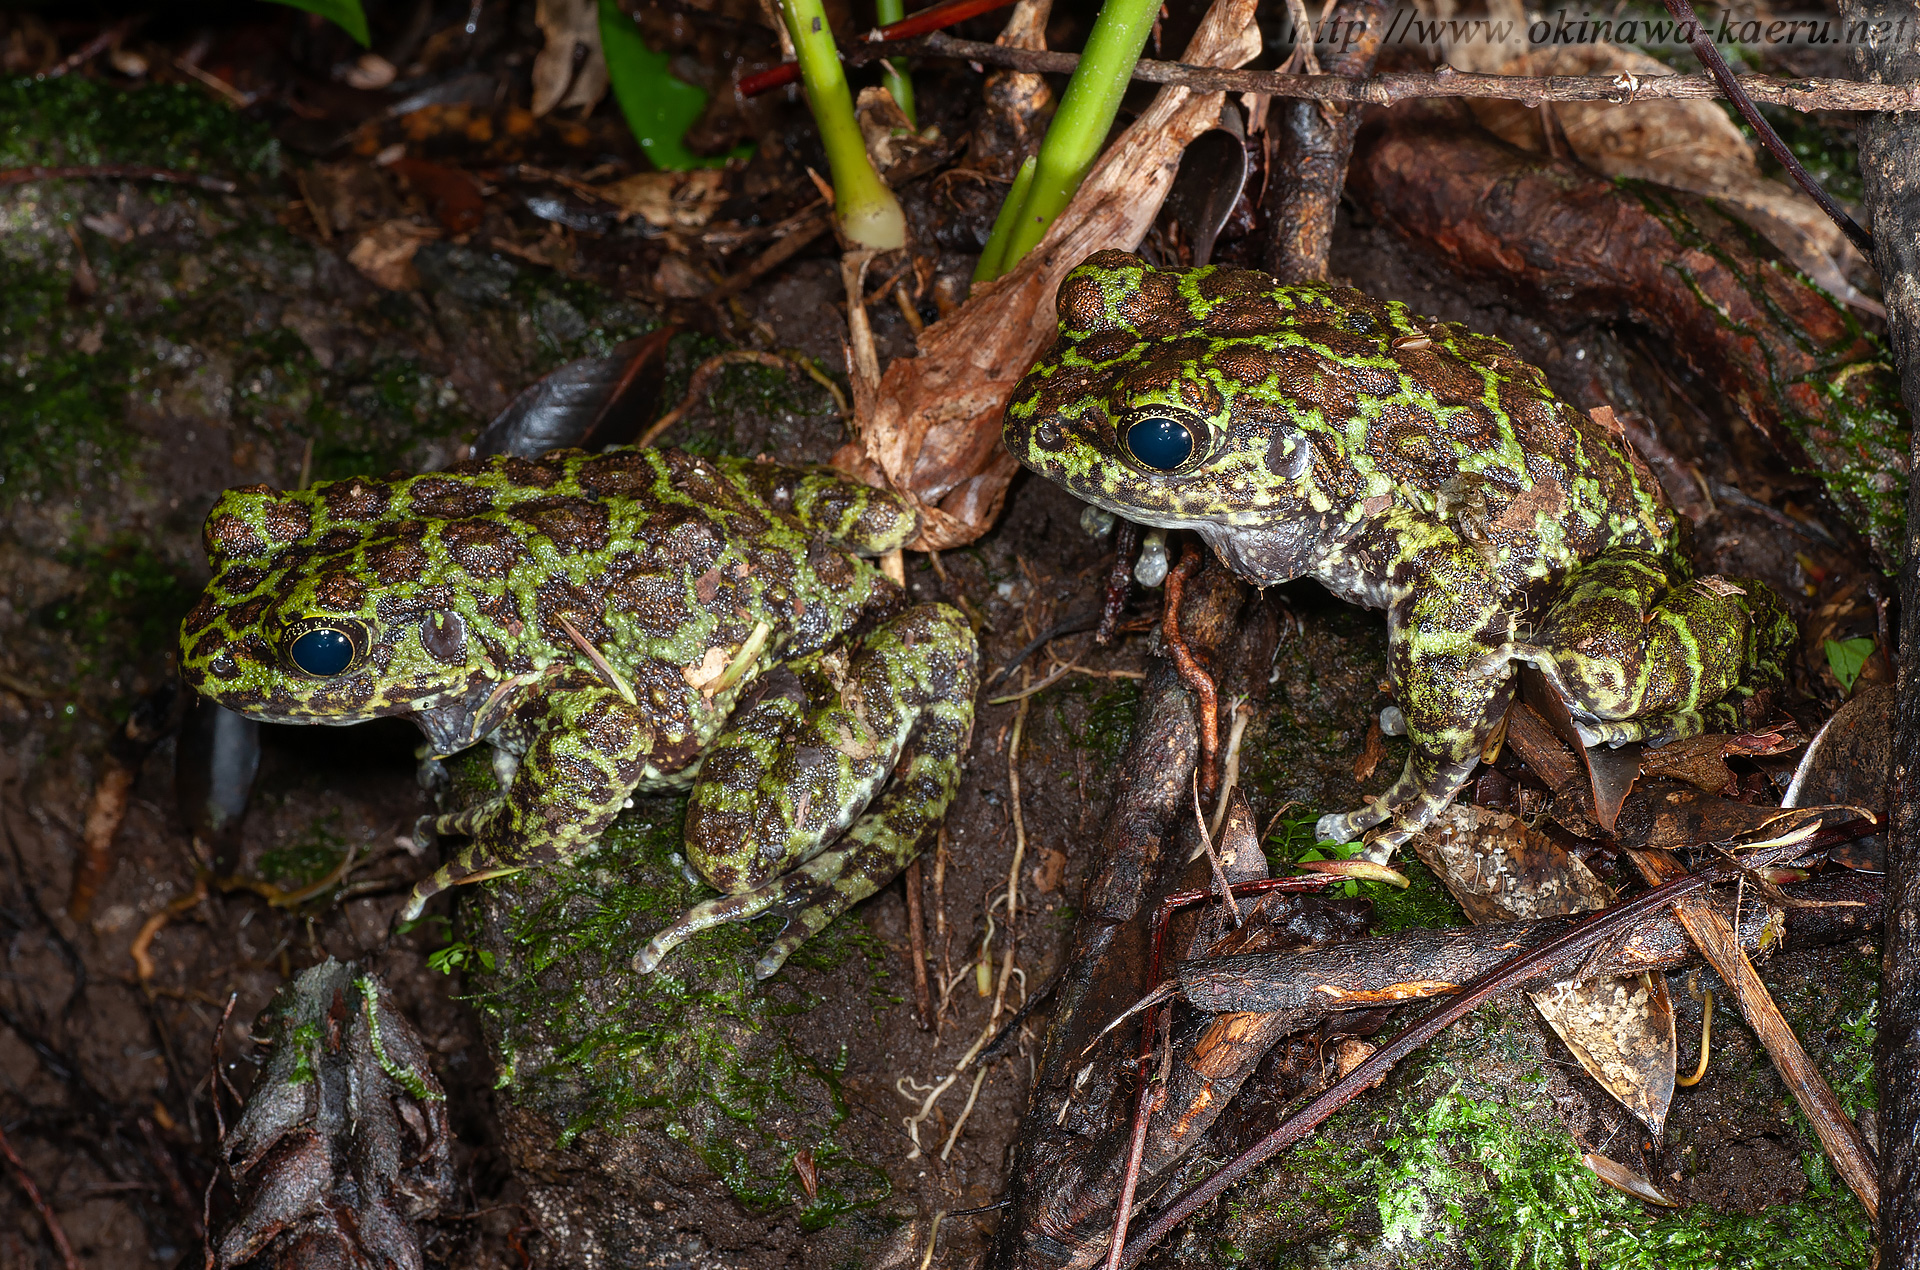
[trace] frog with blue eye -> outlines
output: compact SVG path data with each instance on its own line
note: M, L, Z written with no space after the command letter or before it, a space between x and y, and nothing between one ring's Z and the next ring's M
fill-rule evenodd
M1587 745L1665 740L1740 725L1782 681L1798 636L1781 598L1758 580L1695 576L1683 548L1684 526L1620 436L1554 396L1541 373L1501 341L1341 286L1281 283L1257 271L1228 268L1158 269L1125 252L1098 253L1066 276L1058 292L1059 337L1013 393L1003 435L1015 458L1085 501L1145 525L1195 530L1236 573L1261 586L1312 576L1343 600L1387 611L1390 680L1413 752L1398 782L1359 810L1322 817L1319 834L1344 843L1372 830L1369 857L1379 860L1435 819L1494 742L1522 663L1536 667L1565 700Z
M869 559L911 539L917 517L900 498L830 471L654 450L568 451L466 462L441 473L331 482L293 492L255 486L226 492L205 524L214 577L183 625L181 668L188 685L225 707L260 721L347 724L390 715L413 719L437 756L488 741L506 778L501 796L435 820L434 830L471 841L412 895L405 917L442 889L564 859L589 848L635 792L691 787L684 837L689 865L723 893L657 934L635 963L645 973L698 929L773 912L787 921L754 969L763 979L832 918L897 875L940 821L956 790L973 718L978 649L963 615L945 604L913 604Z

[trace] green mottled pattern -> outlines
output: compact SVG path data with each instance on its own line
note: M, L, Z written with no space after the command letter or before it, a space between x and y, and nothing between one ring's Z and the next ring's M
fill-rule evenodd
M1487 747L1512 696L1514 662L1533 662L1561 688L1590 743L1675 737L1733 720L1757 692L1779 683L1795 636L1781 600L1758 581L1692 577L1676 519L1617 431L1565 404L1506 343L1343 287L1281 284L1259 272L1227 268L1155 269L1125 252L1101 252L1068 275L1059 290L1060 338L1015 391L1003 423L1007 446L1020 461L1087 501L1144 524L1196 530L1233 569L1261 585L1312 575L1344 599L1388 611L1391 678L1414 748L1401 780L1363 810L1322 820L1321 833L1345 841L1379 824L1377 854L1403 842L1449 804ZM1192 456L1169 472L1136 460L1124 441L1129 424L1152 417L1180 423L1195 441Z
M257 486L227 492L208 516L205 542L216 574L182 628L182 673L198 691L247 716L279 722L350 723L391 714L413 718L443 756L486 739L514 771L502 797L436 820L438 832L469 835L471 843L414 893L409 913L442 888L568 857L592 845L635 790L694 784L688 857L728 898L698 908L650 945L646 969L699 926L778 908L790 921L757 969L769 975L804 938L903 868L952 798L972 721L977 652L965 620L944 605L913 606L864 556L894 550L914 533L914 515L898 498L831 472L649 449L476 460L439 473L334 482L288 493ZM325 678L304 673L290 658L295 640L317 628L351 640L351 665Z

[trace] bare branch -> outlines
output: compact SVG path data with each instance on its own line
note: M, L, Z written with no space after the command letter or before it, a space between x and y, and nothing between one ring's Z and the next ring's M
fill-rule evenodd
M1137 63L1132 78L1146 82L1181 85L1197 91L1257 92L1281 97L1388 105L1421 98L1462 97L1509 100L1531 105L1555 101L1601 101L1625 105L1636 101L1719 98L1725 95L1714 79L1706 75L1640 76L1627 71L1610 75L1527 77L1469 73L1443 66L1433 72L1400 72L1358 76L1284 74L1272 71L1223 69L1144 59ZM1816 110L1920 112L1920 85L1880 84L1841 79L1741 75L1735 80L1753 101L1809 112ZM937 32L918 39L857 45L846 52L850 64L895 57L944 57L1030 72L1071 73L1078 64L1078 54L1021 49L959 39Z

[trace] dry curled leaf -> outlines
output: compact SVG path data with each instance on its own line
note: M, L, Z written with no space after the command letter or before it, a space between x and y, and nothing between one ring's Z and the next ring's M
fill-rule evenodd
M420 246L440 236L438 228L416 225L406 220L392 220L379 225L359 239L348 255L349 262L373 283L388 290L415 289L421 284L412 261Z
M622 217L637 215L658 229L697 229L705 226L728 196L724 172L717 169L695 169L682 172L649 172L636 174L597 188L593 192L620 209Z
M857 373L853 378L857 439L834 456L835 465L870 479L878 477L911 498L922 517L913 550L944 549L965 545L984 533L997 515L1017 465L1000 441L1000 415L1014 387L1056 331L1055 292L1064 274L1099 249L1136 246L1151 224L1169 188L1185 145L1218 120L1222 96L1168 85L1106 151L1042 242L1006 275L975 287L972 296L951 315L926 327L917 340L918 357L894 359L876 383ZM1222 0L1209 10L1181 59L1191 65L1240 66L1261 48L1253 0Z
M1609 176L1636 178L1716 198L1758 231L1819 286L1844 303L1883 314L1880 304L1856 291L1844 273L1857 254L1840 230L1802 190L1761 175L1753 146L1719 101L1707 100L1659 100L1617 105L1607 102L1556 102L1548 112L1515 102L1469 99L1468 105L1481 124L1515 146L1539 152L1552 149L1543 129L1557 125L1573 155L1585 166ZM1666 77L1677 72L1648 54L1605 42L1559 45L1530 50L1523 35L1527 25L1516 0L1495 0L1495 16L1515 18L1516 43L1473 41L1451 49L1448 62L1462 71L1541 76L1585 76L1611 73L1640 78Z
M1456 805L1412 844L1417 854L1444 882L1476 925L1591 911L1609 906L1611 894L1583 863L1515 817L1489 809ZM1563 981L1529 994L1539 1012L1598 1083L1658 1134L1672 1097L1677 1057L1672 1008L1663 977L1651 975Z
M535 17L545 36L545 44L534 60L532 114L542 117L556 108L577 106L589 110L597 104L608 88L608 71L600 40L597 0L538 0Z

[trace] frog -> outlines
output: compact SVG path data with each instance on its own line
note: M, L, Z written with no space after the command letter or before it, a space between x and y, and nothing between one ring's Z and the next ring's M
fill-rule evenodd
M410 719L423 732L429 762L486 742L501 780L498 795L425 819L430 833L467 842L412 892L400 916L412 920L439 891L572 858L591 848L635 794L687 790L683 863L722 894L690 908L647 942L634 969L650 974L676 946L703 928L771 913L785 920L752 969L765 980L809 937L902 871L941 821L956 792L973 722L979 651L965 616L945 603L915 603L873 560L912 539L918 516L903 497L830 470L656 448L475 458L436 472L331 481L289 491L258 484L226 491L205 519L204 540L213 576L182 624L179 669L190 688L237 714L267 722L348 725L386 716Z
M1309 576L1342 600L1386 612L1390 705L1381 711L1382 731L1407 735L1411 752L1397 781L1357 809L1320 816L1317 834L1381 863L1446 809L1499 739L1521 672L1529 666L1563 699L1585 746L1656 743L1749 723L1768 711L1799 638L1785 601L1762 580L1697 574L1689 557L1690 532L1610 415L1578 411L1504 341L1332 282L1283 283L1258 270L1230 267L1160 268L1124 251L1102 251L1068 272L1057 290L1058 336L1013 391L1003 417L1003 440L1016 460L1089 504L1148 526L1194 530L1228 568L1260 588Z

